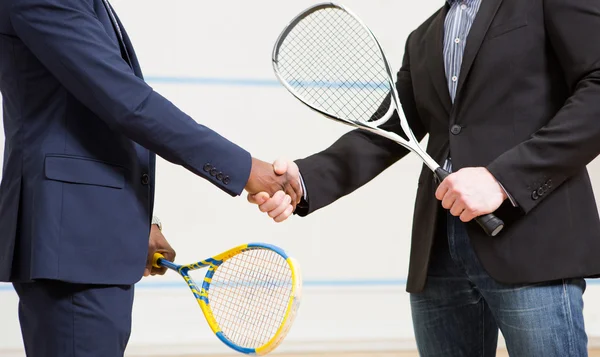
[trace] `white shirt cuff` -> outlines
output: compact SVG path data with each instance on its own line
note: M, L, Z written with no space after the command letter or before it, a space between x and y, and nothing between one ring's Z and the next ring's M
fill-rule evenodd
M497 181L500 186L502 189L506 194L513 206L514 207L518 207L518 205L512 196L508 192L501 183Z
M303 194L303 198L307 203L308 201L306 189L301 173L300 172L299 176L302 188Z

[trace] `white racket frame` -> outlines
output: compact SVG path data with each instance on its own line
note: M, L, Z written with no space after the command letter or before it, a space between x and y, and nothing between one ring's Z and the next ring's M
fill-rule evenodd
M383 50L379 42L375 36L362 20L351 11L345 7L334 3L329 2L327 3L320 3L308 8L294 18L285 28L278 38L272 54L272 62L275 74L281 84L297 98L313 110L332 119L339 121L345 124L369 131L387 138L394 141L418 155L434 173L440 166L420 145L402 112L398 93L393 78L391 68ZM324 109L310 103L299 93L291 86L287 82L283 77L279 69L277 59L279 50L284 40L297 23L317 11L329 8L333 8L341 10L353 17L368 33L371 38L377 45L384 61L387 74L387 80L391 90L391 95L393 103L382 118L373 122L362 122L350 119L338 117L328 113ZM388 121L393 115L396 110L400 119L400 124L408 139L406 140L398 134L381 129L378 126Z
M401 109L399 97L393 78L392 71L384 51L376 37L365 23L351 11L345 7L331 2L326 2L311 6L292 19L279 36L272 52L272 63L276 76L281 84L294 96L313 110L327 117L345 124L371 132L396 142L419 156L426 166L430 168L438 182L442 181L448 174L422 147L417 140ZM390 107L384 117L373 122L368 122L369 118L365 118L365 122L335 116L329 113L324 109L312 104L293 88L283 77L278 66L278 55L280 47L287 36L299 22L314 12L330 8L337 9L343 11L356 20L367 32L373 41L377 44L383 60L387 74L387 80L391 90L391 100ZM504 223L492 213L482 216L476 217L475 221L491 236L496 236L504 227ZM401 126L408 140L395 133L377 127L390 119L394 113L394 109L397 112Z

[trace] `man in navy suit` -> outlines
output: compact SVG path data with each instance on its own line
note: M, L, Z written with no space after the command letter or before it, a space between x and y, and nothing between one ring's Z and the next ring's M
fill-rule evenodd
M152 221L155 178L155 154L186 168L232 196L239 196L244 189L249 193L286 191L295 203L299 186L286 184L285 177L275 175L270 164L255 159L245 150L189 117L145 83L134 50L120 21L106 0L5 0L0 3L0 87L3 98L3 114L6 139L2 180L0 187L0 281L12 282L19 296L19 317L27 355L31 357L122 357L130 334L133 286L143 275L165 273L151 268L150 259L157 250L173 260L174 252Z

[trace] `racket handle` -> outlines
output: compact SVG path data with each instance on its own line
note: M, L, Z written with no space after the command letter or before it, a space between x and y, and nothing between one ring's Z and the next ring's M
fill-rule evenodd
M475 220L481 227L487 235L494 237L504 228L504 222L493 214L491 213L482 216L476 217ZM434 174L438 185L447 177L451 174L440 167L435 170Z
M493 237L497 235L504 227L504 222L493 214L492 213L477 217L476 216L475 220L483 229L488 235Z
M161 268L163 266L161 266L159 261L160 259L164 259L164 257L163 255L159 253L155 253L153 256L153 261L152 263L153 267L157 268Z

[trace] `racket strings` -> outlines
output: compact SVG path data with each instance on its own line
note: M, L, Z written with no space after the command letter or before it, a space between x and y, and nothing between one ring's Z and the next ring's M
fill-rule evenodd
M213 276L208 295L212 312L224 335L234 343L249 348L257 348L264 345L273 338L284 320L292 291L292 274L288 264L281 256L270 250L257 249L246 251L227 260L217 268Z
M248 335L242 336L238 333L238 337L242 337L240 342L247 346L251 346L255 344L258 346L263 344L270 340L279 327L281 321L271 321L259 315L265 311L259 309L252 310L246 310L248 321L251 321L255 328L254 335ZM287 296L285 301L278 301L283 303L278 305L277 306L276 295L270 295L264 302L265 305L272 308L270 312L272 316L280 316L282 320L287 306ZM264 275L265 271L264 267L271 263L264 262L262 271L255 271L251 279L259 279ZM264 298L255 296L254 291L247 297L250 299ZM263 281L263 285L269 285L272 281ZM269 325L269 322L275 322Z
M361 122L366 122L383 118L391 104L389 94L391 90L383 56L376 42L366 28L350 14L340 8L323 8L310 13L294 26L280 44L277 54L277 67L281 78L298 93L303 100L333 116Z

